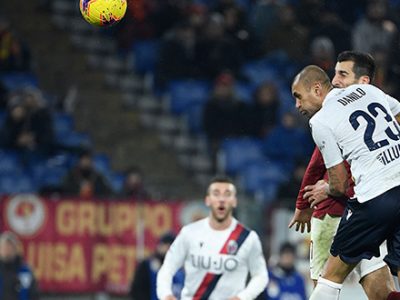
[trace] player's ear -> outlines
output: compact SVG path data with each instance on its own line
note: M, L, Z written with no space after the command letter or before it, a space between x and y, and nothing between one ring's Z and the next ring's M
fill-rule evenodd
M316 96L321 96L321 87L322 87L320 83L319 82L315 82L312 88L313 91Z
M359 83L362 84L370 84L371 82L370 77L366 75L364 75L359 78Z
M205 204L208 208L210 205L210 199L208 195L206 196L204 202L205 200Z

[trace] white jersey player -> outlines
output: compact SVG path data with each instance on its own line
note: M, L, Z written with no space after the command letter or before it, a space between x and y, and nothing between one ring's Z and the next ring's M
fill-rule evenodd
M178 269L184 266L185 274L185 281L181 296L182 300L193 299L236 300L255 299L266 287L268 280L267 268L259 238L255 232L246 228L233 217L232 213L237 203L235 187L230 179L223 177L212 179L205 199L206 205L210 207L210 216L206 218L183 227L168 252L157 277L157 295L160 300L174 299L171 289L173 276ZM250 273L250 280L246 286L247 278Z
M308 66L297 75L292 85L292 93L296 100L298 110L311 118L310 123L314 140L322 153L329 176L329 182L326 186L328 195L341 196L346 192L348 174L343 162L345 159L349 162L355 183L355 198L349 200L330 250L331 254L327 262L323 273L310 299L338 300L343 281L361 259L369 259L373 256L379 256L379 245L387 239L388 253L384 259L394 274L398 275L400 264L400 128L393 114L389 98L379 89L370 85L353 85L345 89L339 90L333 88L326 73L317 66ZM400 299L400 293L392 292L387 295L387 299Z
M394 187L399 185L399 175L400 159L398 159L400 151L399 147L400 129L392 111L400 112L399 103L379 89L372 85L359 84L351 86L345 89L333 89L327 95L323 103L323 108L310 119L310 125L315 142L319 147L324 158L326 167L331 168L346 159L350 165L355 184L354 191L358 202L364 202L373 198ZM380 118L385 119L387 122L376 122ZM395 165L399 167L391 167Z

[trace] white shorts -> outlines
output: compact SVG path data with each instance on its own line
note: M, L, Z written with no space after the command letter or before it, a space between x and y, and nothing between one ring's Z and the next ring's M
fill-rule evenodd
M323 219L313 218L311 220L311 234L310 257L310 276L312 280L318 280L318 278L322 272L324 266L330 254L330 248L335 234L340 221L341 217L334 217L327 215ZM355 271L360 279L366 275L383 267L386 265L383 259L387 253L386 242L384 242L380 247L380 257L374 257L370 260L363 259L356 267Z

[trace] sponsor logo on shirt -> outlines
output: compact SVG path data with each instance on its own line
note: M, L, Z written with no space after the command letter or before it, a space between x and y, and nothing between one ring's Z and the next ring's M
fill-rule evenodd
M349 209L347 213L346 220L350 220L348 219L352 216L353 212Z
M376 157L380 163L381 162L384 165L386 165L390 163L395 160L397 160L400 156L400 143L389 148L382 152Z
M228 255L215 255L217 256L200 255L190 254L190 262L194 268L202 269L212 273L218 274L226 272L231 272L235 270L238 266L239 262L235 257Z

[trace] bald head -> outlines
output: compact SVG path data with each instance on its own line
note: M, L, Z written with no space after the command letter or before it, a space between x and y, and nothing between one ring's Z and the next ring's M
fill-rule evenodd
M296 76L294 79L293 84L298 83L302 84L307 90L310 90L313 84L317 82L321 84L322 87L329 89L331 88L331 85L330 80L328 76L324 70L319 67L315 65L309 65L301 70Z
M296 107L300 113L309 117L312 117L321 107L325 97L332 87L330 80L327 74L322 69L314 65L310 65L305 67L301 72L297 74L293 81L292 86L292 94L296 101Z

